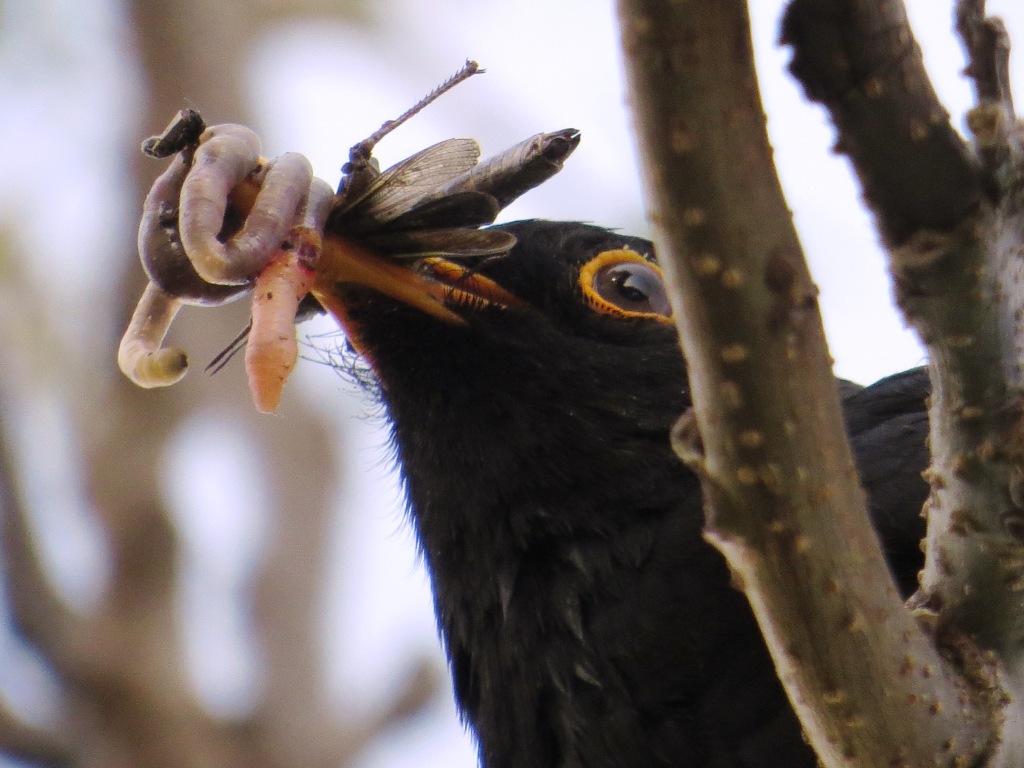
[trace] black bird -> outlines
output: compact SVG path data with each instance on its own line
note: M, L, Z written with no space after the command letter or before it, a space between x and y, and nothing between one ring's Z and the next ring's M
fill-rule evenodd
M435 279L453 286L448 305L464 322L437 319L361 285L335 286L353 342L372 364L391 423L418 538L432 581L437 617L450 664L459 708L475 732L484 768L803 768L818 764L783 693L745 597L732 587L723 558L701 538L703 519L698 482L669 449L669 428L690 402L685 368L650 242L579 223L528 221L500 226L518 240L508 255L460 262L428 262L422 267ZM923 524L927 375L918 369L863 388L841 381L848 426L876 525L904 593L916 587Z

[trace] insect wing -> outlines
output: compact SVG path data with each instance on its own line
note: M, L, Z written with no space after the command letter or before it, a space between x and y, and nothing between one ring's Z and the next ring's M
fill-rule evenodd
M437 198L432 198L416 204L413 209L388 222L384 229L388 231L466 227L477 227L492 223L500 212L500 208L496 199L490 195L475 191L463 191Z
M431 146L387 169L370 185L362 196L335 213L335 219L344 214L344 229L348 232L365 231L393 219L410 210L420 201L475 166L480 156L479 145L473 139L450 139Z
M398 259L409 259L429 257L466 258L502 255L510 251L516 242L516 237L507 231L452 228L454 229L423 229L375 234L366 238L364 244L372 251Z

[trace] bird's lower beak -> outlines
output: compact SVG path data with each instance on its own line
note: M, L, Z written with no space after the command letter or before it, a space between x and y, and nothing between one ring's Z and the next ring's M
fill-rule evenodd
M480 309L487 306L512 307L523 306L523 302L493 281L451 260L435 257L406 262L374 254L343 237L332 235L326 239L319 263L313 295L344 327L349 325L348 311L339 295L339 288L352 285L365 286L449 324L462 324L466 321L452 307Z

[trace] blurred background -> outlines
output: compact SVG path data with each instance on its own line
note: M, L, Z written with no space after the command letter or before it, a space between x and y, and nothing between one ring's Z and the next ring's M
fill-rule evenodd
M6 619L0 629L0 748L19 758L3 765L182 766L351 766L355 768L471 768L476 753L455 712L434 626L429 590L407 525L383 419L376 405L322 361L343 342L327 320L300 327L305 353L277 416L260 416L251 406L240 359L212 378L201 369L246 323L245 301L217 310L184 310L169 340L188 349L194 368L182 383L165 391L138 391L116 371L115 347L144 282L133 248L142 197L163 164L142 158L137 146L186 105L200 110L208 122L245 122L262 135L266 157L296 150L309 156L318 175L336 184L349 147L407 108L471 56L487 69L385 139L375 153L384 167L446 137L474 136L489 156L537 132L576 127L584 139L560 175L511 206L501 218L579 219L646 235L621 78L613 4L591 0L487 2L456 0L0 0L0 491ZM919 347L892 310L882 256L845 161L829 152L832 135L819 110L805 103L784 71L788 53L775 45L781 3L757 0L752 11L763 93L779 171L818 284L837 374L865 383L924 361ZM907 4L936 87L959 127L970 96L947 2L915 0ZM1014 0L988 4L1024 40L1024 9ZM1013 81L1024 82L1019 56Z

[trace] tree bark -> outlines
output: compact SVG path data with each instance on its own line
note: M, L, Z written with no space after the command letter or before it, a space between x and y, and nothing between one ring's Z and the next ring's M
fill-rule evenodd
M627 73L650 216L672 294L690 374L695 413L683 419L676 435L681 454L701 477L706 498L706 536L724 553L754 609L779 673L809 739L825 765L978 765L1007 745L1007 675L969 632L937 643L898 599L871 528L846 441L813 286L775 175L757 89L745 3L733 0L696 4L649 0L619 0ZM787 14L786 36L807 41L794 58L794 70L814 78L807 93L826 100L840 133L839 146L853 158L896 264L919 266L923 250L896 251L927 236L933 261L978 236L976 216L987 187L973 156L954 133L932 91L900 3L797 1ZM936 402L950 401L946 387L965 371L1002 380L1006 369L997 356L963 360L965 348L976 356L987 344L961 343L959 367L937 361ZM993 300L995 291L979 296L969 288L944 298L947 318ZM1004 390L989 392L1004 410L986 409L993 423L1007 415ZM964 449L937 447L940 429L932 428L935 454L961 456ZM975 332L991 327L993 312L981 306ZM983 563L985 589L1005 574ZM957 615L939 613L946 626L957 627ZM897 272L898 291L905 294L906 276ZM988 482L1008 496L1006 483ZM983 375L974 366L996 363Z

